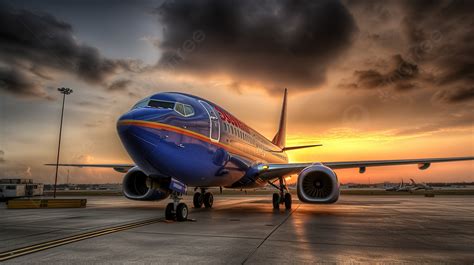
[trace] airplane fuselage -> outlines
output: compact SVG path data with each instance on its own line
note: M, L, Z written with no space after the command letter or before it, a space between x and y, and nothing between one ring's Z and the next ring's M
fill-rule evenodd
M154 177L170 177L178 180L189 186L207 187L214 186L220 186L237 188L242 187L253 187L266 185L266 181L256 178L252 171L253 166L262 163L288 163L287 153L253 129L219 106L207 100L181 93L159 93L139 101L131 110L120 117L117 123L118 133L124 146L136 165L148 175Z

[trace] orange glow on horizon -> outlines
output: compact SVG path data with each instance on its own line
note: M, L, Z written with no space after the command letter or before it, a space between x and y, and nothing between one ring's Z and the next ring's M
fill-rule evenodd
M305 162L356 161L367 160L422 158L457 156L472 156L472 146L464 145L473 136L445 135L422 135L398 136L389 131L375 133L358 131L346 129L330 130L318 136L301 135L288 137L287 142L288 146L320 143L324 146L287 152L290 163ZM419 181L428 182L445 181L450 178L454 181L473 180L474 164L470 161L465 162L432 164L427 170L418 170L416 165L406 166L372 167L367 168L367 173L359 174L357 169L351 169L337 170L341 183L350 182L370 183L389 181L395 182L412 177ZM451 172L463 172L455 175Z

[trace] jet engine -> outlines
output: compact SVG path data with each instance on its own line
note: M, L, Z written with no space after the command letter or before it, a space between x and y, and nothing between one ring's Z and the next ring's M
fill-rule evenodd
M123 180L123 192L126 198L134 200L141 200L146 201L161 200L166 199L169 195L171 191L168 189L162 187L168 187L165 182L169 184L169 180L164 179L154 178L148 176L141 170L137 166L128 171Z
M321 204L337 202L339 195L339 182L336 173L332 169L320 164L316 164L307 167L300 172L297 183L297 193L299 200L308 203Z

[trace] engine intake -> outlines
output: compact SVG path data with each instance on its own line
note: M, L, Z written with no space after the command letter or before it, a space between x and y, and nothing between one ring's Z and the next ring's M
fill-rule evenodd
M297 194L299 199L304 202L309 203L320 204L329 203L333 203L337 201L339 197L339 182L336 173L331 169L325 166L321 165L312 165L302 170L298 176L297 187Z
M150 201L157 200L161 200L166 199L169 195L171 191L168 189L161 187L167 187L164 182L146 175L144 172L137 167L130 169L124 177L123 182L123 193L126 198L134 200Z

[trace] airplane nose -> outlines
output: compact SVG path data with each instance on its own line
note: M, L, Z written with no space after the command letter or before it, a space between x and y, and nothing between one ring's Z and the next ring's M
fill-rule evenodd
M119 117L118 122L126 120L134 120L136 116L134 111L130 111L126 113L125 113L121 116Z
M160 120L162 115L151 109L143 109L139 110L133 110L122 115L117 122L117 131L123 145L136 164L146 172L151 172L152 168L148 161L157 149L157 140L156 130L151 130L150 127L156 122Z
M127 150L132 156L132 157L137 156L151 152L154 148L153 141L147 140L151 137L149 131L145 127L141 125L141 122L146 122L140 118L143 115L139 115L136 111L131 111L124 114L118 119L117 124L117 131L120 138L124 146Z
M120 137L122 140L122 136L126 136L125 135L130 127L130 126L129 122L135 120L135 115L132 110L131 112L128 112L119 117L119 118L117 121L117 130Z
M127 152L135 163L138 166L144 171L150 174L154 172L154 168L152 164L150 164L150 157L152 157L156 147L153 143L146 140L142 138L145 131L140 128L130 125L124 126L120 126L118 129L118 133L122 143Z

